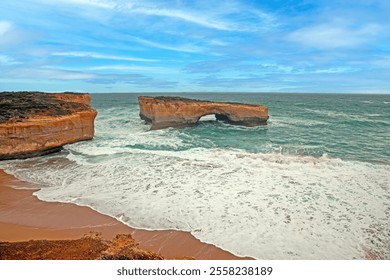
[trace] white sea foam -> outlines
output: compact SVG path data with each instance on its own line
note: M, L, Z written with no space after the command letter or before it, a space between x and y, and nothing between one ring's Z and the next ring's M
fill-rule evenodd
M299 126L312 126L327 125L328 123L324 121L315 120L311 119L302 119L289 117L281 116L277 116L273 117L268 121L268 125L276 126L280 127L284 127Z
M117 110L111 109L104 110L101 110L96 121L96 136L93 142L86 145L85 143L78 143L82 150L89 149L91 153L100 153L104 151L101 147L119 148L120 149L126 146L133 146L142 144L145 148L159 148L164 147L173 149L184 145L182 140L177 136L181 133L179 131L165 130L161 130L149 131L149 126L143 125L143 121L139 119L137 111L123 112L117 112ZM77 150L77 145L72 148ZM169 133L169 137L165 136ZM115 153L118 151L112 151Z
M233 149L192 149L185 151L169 151L134 149L116 150L115 145L100 153L92 152L85 146L76 144L67 146L70 152L66 157L56 156L49 160L34 159L0 165L23 179L47 185L35 194L42 200L70 202L91 207L138 228L159 229L178 229L192 232L199 239L219 246L239 255L247 255L262 259L343 259L362 258L366 249L389 259L390 245L390 198L389 194L390 166L357 162L349 162L324 156L317 158L309 156L291 156L279 154L255 154Z
M383 120L379 120L370 118L371 117L375 117L384 116L380 114L355 114L329 110L321 110L315 109L305 108L305 111L312 113L318 114L319 115L323 115L332 118L339 118L345 120L361 121L366 122L381 123L386 124L390 124L390 122L384 119Z

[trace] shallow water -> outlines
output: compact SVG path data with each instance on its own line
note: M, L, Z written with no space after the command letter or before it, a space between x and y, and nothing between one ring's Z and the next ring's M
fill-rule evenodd
M390 259L390 140L390 95L238 94L200 93L183 95L192 98L265 104L269 107L270 119L267 126L251 128L230 125L219 122L206 122L191 128L148 131L149 127L140 120L136 94L112 94L92 95L93 105L99 112L94 140L65 146L65 150L59 154L27 160L1 162L0 166L23 180L45 185L36 195L42 200L70 202L91 207L101 212L112 216L134 227L152 229L178 229L188 231L201 240L218 246L237 254L263 259L344 259L363 258L368 254Z

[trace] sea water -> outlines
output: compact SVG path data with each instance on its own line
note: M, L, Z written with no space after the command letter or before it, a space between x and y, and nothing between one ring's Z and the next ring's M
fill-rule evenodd
M67 145L62 152L38 158L0 162L0 166L20 179L39 184L42 188L34 194L41 200L67 202L88 206L100 212L111 216L133 227L145 229L176 229L190 232L199 239L225 249L237 255L266 259L359 259L371 257L390 259L390 95L353 95L221 93L181 93L183 97L210 100L262 104L269 107L270 118L267 126L253 127L234 126L220 122L205 121L194 127L179 129L171 128L152 131L139 117L137 94L92 94L92 106L98 110L94 140Z

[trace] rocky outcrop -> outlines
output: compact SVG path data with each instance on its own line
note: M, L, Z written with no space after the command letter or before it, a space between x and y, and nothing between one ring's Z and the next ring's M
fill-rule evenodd
M215 114L217 120L224 121L231 124L249 126L265 125L269 117L267 107L260 105L236 103L195 100L177 97L155 97L139 96L140 118L151 124L151 129L159 129L169 127L184 127L197 124L200 118L206 115Z
M89 94L63 93L19 92L2 92L0 95L0 160L11 159L24 158L46 154L52 152L59 151L63 145L79 141L92 139L94 135L94 120L97 113L89 104L90 100Z
M0 242L0 260L161 260L164 258L159 254L141 249L130 234L118 234L114 239L110 240L103 239L100 234L92 232L79 239L69 240L33 240L21 242Z

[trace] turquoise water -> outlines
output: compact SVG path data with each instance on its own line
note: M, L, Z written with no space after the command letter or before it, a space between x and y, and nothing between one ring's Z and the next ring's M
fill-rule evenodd
M262 104L269 107L270 118L267 126L249 128L217 122L203 121L197 127L151 131L140 119L136 94L92 94L92 104L98 111L94 140L65 146L64 152L30 160L1 162L0 166L20 178L44 186L36 194L41 200L70 202L88 206L134 227L152 229L176 229L188 231L201 240L218 246L237 254L263 259L361 259L370 254L382 258L390 259L390 95L257 94L183 93L183 97L210 100Z
M390 157L390 141L385 141L390 139L390 97L386 95L363 95L277 94L224 94L195 93L182 95L197 99L221 101L229 101L268 105L270 112L269 126L252 128L228 125L221 122L210 123L206 122L195 128L183 129L179 137L184 144L176 147L168 146L148 146L138 142L139 148L152 149L182 150L200 147L205 148L214 148L218 147L243 149L255 153L266 153L277 152L285 154L321 156L325 154L342 159L389 163ZM109 108L117 108L126 112L138 112L137 94L115 95L100 94L93 97L93 106L99 110L105 110ZM125 125L127 120L124 116L123 120Z

